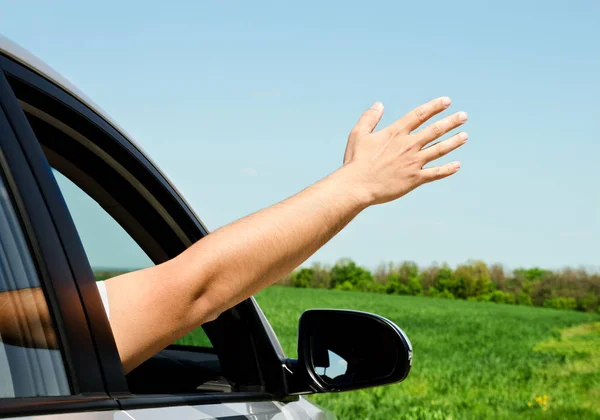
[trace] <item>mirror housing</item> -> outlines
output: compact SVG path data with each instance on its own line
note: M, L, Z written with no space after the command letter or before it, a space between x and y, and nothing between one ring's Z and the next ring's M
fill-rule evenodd
M406 378L412 365L412 347L410 341L401 329L392 322L375 314L349 310L313 309L303 312L299 322L298 361L293 364L295 369L306 381L308 386L312 392L336 392L353 390L399 382Z

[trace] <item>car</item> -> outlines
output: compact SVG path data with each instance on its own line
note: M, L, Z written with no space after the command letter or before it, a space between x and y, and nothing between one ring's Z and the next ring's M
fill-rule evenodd
M14 344L0 332L0 417L19 417L63 419L127 419L144 420L168 418L187 419L322 419L334 416L310 402L305 396L312 393L347 391L403 381L412 366L412 347L407 337L394 323L377 315L348 310L315 309L304 312L299 319L297 359L287 357L265 315L253 298L249 298L165 349L125 376L91 264L98 249L91 241L102 231L108 252L135 265L140 254L152 265L169 260L209 233L207 229L163 173L121 127L77 89L34 56L7 39L0 36L0 294L14 292L19 296L41 289L44 298L35 302L39 312L19 323L0 312L0 323L21 334L22 344ZM55 337L36 337L36 327L45 322L52 325ZM11 301L19 309L21 299Z

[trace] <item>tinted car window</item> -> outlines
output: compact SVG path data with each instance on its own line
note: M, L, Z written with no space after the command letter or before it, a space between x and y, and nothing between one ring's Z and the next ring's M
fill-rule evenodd
M0 398L70 395L70 388L57 338L44 294L24 235L2 179L0 177Z

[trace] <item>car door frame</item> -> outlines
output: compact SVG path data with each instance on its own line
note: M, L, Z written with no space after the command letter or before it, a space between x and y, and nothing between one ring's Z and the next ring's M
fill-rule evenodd
M47 197L43 195L39 172L40 166L36 160L36 142L31 140L33 134L5 76L3 65L0 60L0 168L18 216L43 288L58 339L72 395L0 399L0 417L19 415L118 409L118 404L107 392L100 368L101 364L89 330L85 311L69 260L57 231L57 226L48 209Z
M42 150L32 132L26 140L31 151L34 171L40 180L42 194L48 204L50 215L57 225L57 233L63 243L83 305L87 315L88 327L98 354L102 373L109 394L118 400L122 408L211 403L233 401L248 401L283 400L287 398L287 377L289 373L285 366L285 355L269 323L253 298L248 299L225 313L224 316L233 315L244 319L252 336L253 352L260 355L256 361L260 371L262 386L255 391L218 394L180 395L134 395L129 393L110 327L94 284L93 274L67 207L51 172ZM0 64L6 73L24 86L52 98L91 123L107 135L114 144L131 158L166 191L181 217L187 218L185 232L189 242L187 246L209 233L168 180L134 143L91 105L72 92L29 67L6 56L0 55Z

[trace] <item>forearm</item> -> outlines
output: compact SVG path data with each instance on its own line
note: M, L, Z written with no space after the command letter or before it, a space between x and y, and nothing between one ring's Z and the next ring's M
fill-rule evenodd
M47 304L41 287L8 291L0 293L0 342L17 346L37 348L57 348L56 337L52 324Z
M197 243L170 263L174 272L181 276L184 267L183 280L194 286L191 295L195 301L192 318L212 318L281 278L302 263L335 235L369 204L369 197L353 183L351 169L344 167L317 183L284 201L239 220L216 231Z

